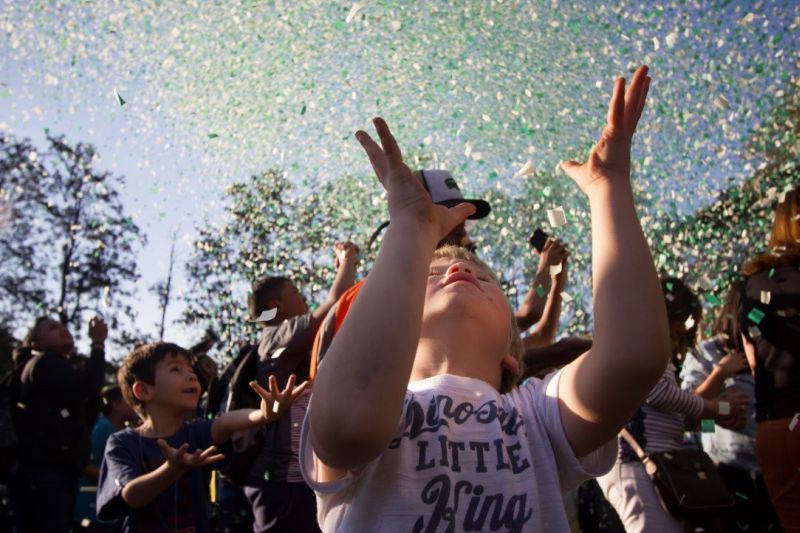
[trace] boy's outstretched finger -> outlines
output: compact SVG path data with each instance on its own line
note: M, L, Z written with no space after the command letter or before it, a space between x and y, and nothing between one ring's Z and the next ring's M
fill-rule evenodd
M616 136L622 129L624 125L625 109L625 100L624 95L625 83L625 79L620 77L616 79L614 86L613 91L608 110L606 132L610 136Z
M369 134L359 129L355 135L362 147L366 152L377 178L384 187L386 187L385 181L385 176L387 161L386 155L380 146L371 138Z
M271 401L272 397L271 393L266 390L262 387L255 381L251 381L250 384L251 388L265 401Z
M396 162L402 161L402 155L400 149L387 124L383 118L379 117L374 117L373 123L380 138L384 153L389 160L397 160Z

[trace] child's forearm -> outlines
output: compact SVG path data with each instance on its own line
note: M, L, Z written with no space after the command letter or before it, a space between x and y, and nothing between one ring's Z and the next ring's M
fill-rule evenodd
M547 288L550 278L549 272L546 269L538 271L532 282L531 287L526 295L522 305L515 313L516 320L521 331L524 331L541 319L546 305L546 298L537 292L537 287Z
M724 387L724 383L728 376L726 374L724 370L721 366L715 366L703 382L694 389L694 394L707 399L716 399L722 391Z
M335 338L315 380L314 395L310 408L311 437L317 454L324 463L336 468L350 468L364 464L384 450L394 433L401 411L419 339L427 275L436 240L432 231L415 223L400 219L392 221L375 264L339 333Z
M213 421L211 430L212 436L212 441L215 446L220 446L227 442L235 432L249 429L264 424L265 420L260 410L256 409L240 409L225 413Z
M631 187L627 179L598 185L590 196L592 223L593 290L595 326L592 353L606 360L608 371L613 370L621 383L647 376L650 385L659 378L667 363L669 342L665 306L658 276L634 207Z
M534 332L540 343L539 345L548 345L554 342L558 327L561 310L562 299L558 289L558 284L554 282L551 286L541 318L537 324Z
M177 481L185 472L169 466L169 463L165 461L163 464L154 470L136 478L123 487L121 492L121 496L128 506L134 509L138 509L143 507L153 501L171 485Z

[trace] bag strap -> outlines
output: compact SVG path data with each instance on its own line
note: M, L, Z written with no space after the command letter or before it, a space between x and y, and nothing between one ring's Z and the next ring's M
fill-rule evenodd
M630 432L624 427L620 432L620 436L627 442L645 466L647 472L651 478L655 475L658 466L652 461L651 461L649 456L639 444Z

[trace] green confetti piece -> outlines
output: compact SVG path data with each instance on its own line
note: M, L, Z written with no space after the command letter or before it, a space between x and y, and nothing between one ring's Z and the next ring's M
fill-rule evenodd
M119 93L117 89L118 88L114 88L114 95L117 101L120 106L123 106L127 103Z
M765 316L765 313L759 309L754 307L750 311L748 314L748 319L752 322L759 325Z
M665 286L667 290L667 291L672 292L673 288L673 283L671 282L667 282L666 281Z
M775 268L771 268L769 271L768 276L770 279L773 278L775 272Z
M541 297L543 297L546 295L546 291L542 285L538 285L535 289L536 294Z
M213 133L213 132L208 134L208 139L214 139L218 137L219 135L217 133Z
M307 108L306 104L303 104L301 109L300 111L300 115L305 115Z
M712 419L701 419L701 429L702 433L715 433L715 421Z
M749 499L748 496L741 493L737 491L736 493L735 491L735 495L741 499L746 501Z
M269 481L270 477L269 479L269 472L265 472L263 478L265 479L263 480Z
M721 302L718 297L717 297L712 293L707 293L706 296L706 300L709 304L713 306L717 306L721 304Z

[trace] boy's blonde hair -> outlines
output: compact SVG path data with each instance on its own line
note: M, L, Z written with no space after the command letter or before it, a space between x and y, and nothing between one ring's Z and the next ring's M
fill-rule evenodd
M523 362L522 357L524 349L521 339L521 335L514 312L506 298L509 309L510 321L508 344L509 354L518 361L520 370L519 375L503 367L500 389L501 394L507 392L514 388L523 372ZM465 248L453 245L447 245L437 249L433 254L432 262L439 259L455 259L467 261L473 263L483 270L497 285L501 286L499 280L489 266L474 254Z

